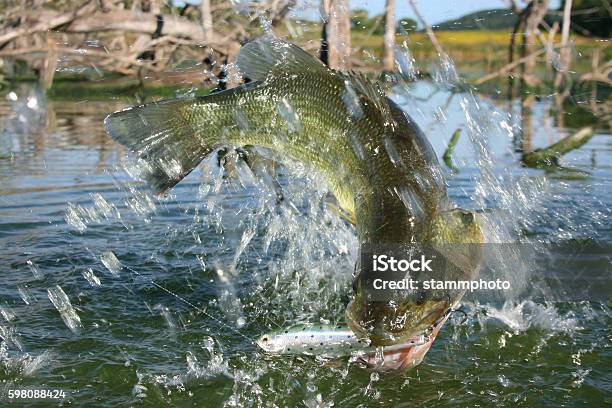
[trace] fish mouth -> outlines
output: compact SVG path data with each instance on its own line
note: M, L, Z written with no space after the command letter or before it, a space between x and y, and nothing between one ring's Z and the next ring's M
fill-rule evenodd
M426 305L407 304L400 308L394 308L383 302L375 302L365 305L352 301L346 309L346 320L348 325L358 338L364 338L369 340L371 346L389 346L407 343L418 336L427 335L438 326L439 322L447 316L451 309L450 303L444 301L436 302Z

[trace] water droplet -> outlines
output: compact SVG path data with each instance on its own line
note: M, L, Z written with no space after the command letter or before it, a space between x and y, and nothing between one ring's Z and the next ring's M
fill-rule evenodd
M83 277L88 281L91 286L100 286L101 284L100 279L96 276L91 268L88 268L82 272Z
M105 251L100 257L100 259L103 264L114 277L119 277L120 272L122 268L122 264L121 263L116 256L112 251Z
M82 326L80 318L73 307L67 295L59 285L47 288L47 290L49 299L58 311L67 327L74 333L78 334Z

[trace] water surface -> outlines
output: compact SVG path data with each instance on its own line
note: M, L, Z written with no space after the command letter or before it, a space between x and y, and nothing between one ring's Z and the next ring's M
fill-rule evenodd
M279 206L272 188L238 162L232 174L223 173L213 156L163 199L154 198L143 184L131 180L123 148L108 138L101 125L105 114L135 102L129 99L61 101L47 100L32 88L22 87L0 99L0 373L2 391L19 388L64 389L69 396L63 401L85 406L395 406L573 406L610 404L610 315L607 300L550 302L513 294L489 303L473 295L465 300L466 321L451 318L421 366L401 374L375 372L344 360L328 362L308 357L272 357L263 354L251 340L268 330L298 322L340 322L349 296L357 247L354 230L326 207L326 187L305 169L280 167L277 173L287 199ZM440 157L454 129L465 131L453 157L459 173L446 169L450 196L461 208L499 208L493 232L502 239L603 245L611 243L610 217L611 137L600 129L586 146L564 157L564 165L574 170L549 172L521 167L515 148L517 135L528 133L534 147L544 146L575 130L558 127L554 118L549 118L550 100L534 104L531 129L517 112L519 102L506 103L447 91L427 82L419 82L394 96L420 124ZM510 279L530 282L531 262L504 271ZM605 257L594 259L594 271L609 278L609 264Z

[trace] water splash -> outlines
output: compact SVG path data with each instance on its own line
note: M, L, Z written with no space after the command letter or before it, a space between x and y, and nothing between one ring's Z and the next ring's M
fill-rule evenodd
M91 268L88 268L82 272L83 276L91 286L99 286L102 284L101 283L100 279L96 276Z
M80 318L63 289L58 285L47 288L47 291L49 299L53 305L58 311L67 327L75 334L78 334L83 327Z
M26 263L32 274L36 280L40 280L44 279L44 276L37 265L31 260L27 260Z
M7 342L3 341L0 344L0 371L8 373L14 377L32 377L40 370L44 367L50 364L53 356L49 351L45 351L38 355L34 356L28 353L26 353L18 357L9 356L9 350Z
M210 160L167 197L159 200L144 192L139 184L116 182L117 190L78 198L66 210L65 221L80 234L70 234L72 252L53 256L75 263L67 268L53 268L54 263L29 254L27 283L19 282L18 304L11 305L0 329L4 349L22 349L17 324L32 311L42 284L53 278L81 284L77 291L63 284L62 294L54 295L62 305L66 299L102 299L109 291L116 302L109 308L128 307L145 331L132 333L143 353L126 378L133 382L132 397L142 400L162 397L167 404L180 403L180 398L203 398L192 390L202 384L223 385L222 403L228 406L288 405L287 398L297 394L295 405L323 406L335 403L339 395L349 405L357 400L372 405L398 400L394 392L414 392L433 382L444 388L424 397L429 401L448 396L460 377L467 395L482 395L476 381L472 381L475 367L512 364L512 355L499 355L499 346L509 353L520 353L523 344L513 348L512 343L528 340L534 331L540 339L529 351L534 359L555 348L555 342L568 341L565 332L581 339L580 318L560 312L556 306L525 302L479 308L465 326L446 325L461 334L452 344L441 335L435 355L417 371L406 375L398 382L391 377L357 370L349 363L341 362L340 366L307 359L281 361L265 358L251 346L247 338L274 327L295 322L334 322L341 319L349 296L357 245L354 230L327 208L328 191L324 183L304 168L287 163L273 177L281 182L286 200L278 206L270 197L270 187L238 159L234 174ZM496 138L512 139L516 130L514 118L476 96L457 94L454 100L465 122L476 157L476 167L491 166L491 175L480 171L450 182L461 185L451 192L476 208L496 207L507 210L508 221L499 222L499 214L489 215L489 236L502 242L515 238L520 227L536 225L532 217L540 195L564 199L564 190L554 190L542 176L516 176L516 168L499 169L496 157L487 153ZM448 109L431 109L431 102L412 98L409 112L427 128L439 131L428 133L432 141L449 133L440 129L453 118ZM496 371L487 387L501 395L522 393L514 389L524 380L520 376ZM549 213L554 228L564 228L562 236L571 237L582 225L588 230L589 224L579 220L572 208L565 214ZM592 373L584 369L586 350L576 347L572 380L578 388ZM457 88L443 82L458 80L448 65L437 77L439 89ZM146 327L147 315L137 314L143 300L151 301L155 328ZM18 367L30 357L22 352L11 367ZM95 274L104 272L100 261L113 279L100 280ZM485 353L464 353L464 347L481 347ZM105 322L107 318L99 317L99 335L104 337ZM15 369L34 374L49 360L47 355L35 370ZM88 313L104 315L104 309L79 311L80 315ZM171 295L176 293L189 302L189 309ZM222 324L240 328L246 339ZM406 68L407 77L418 72L415 66ZM409 95L421 85L411 84L405 95ZM199 345L202 329L210 333ZM606 214L602 211L597 222L604 223ZM139 271L140 275L125 272L129 268ZM152 284L154 278L167 292ZM435 126L428 126L433 111ZM444 368L451 365L450 379ZM391 158L394 149L385 148Z
M100 260L113 277L120 277L120 272L122 268L122 264L116 256L112 251L106 251L100 256Z
M518 303L512 302L505 302L500 308L490 305L482 305L483 309L486 315L486 319L494 319L498 320L516 332L523 332L531 328L536 328L545 330L549 332L571 332L580 329L577 319L572 316L564 316L560 315L555 305L551 304L544 304L536 303L531 300L526 300Z

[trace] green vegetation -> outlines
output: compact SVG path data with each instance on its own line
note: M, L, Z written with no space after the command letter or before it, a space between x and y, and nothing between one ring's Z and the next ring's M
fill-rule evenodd
M573 0L571 20L574 32L581 35L591 35L608 39L612 34L612 20L610 12L604 4L607 0ZM511 30L519 20L517 14L508 9L490 9L471 13L455 19L445 21L434 26L434 30L445 31L488 30ZM549 27L556 22L561 23L565 0L562 0L559 10L549 10L544 19Z
M487 73L496 71L508 63L508 46L511 34L509 30L497 30L493 31L479 30L465 30L463 31L436 31L436 36L441 45L453 59L462 75L469 80L474 80ZM436 52L424 32L414 32L405 37L399 34L395 37L397 44L407 40L411 51L422 71L427 71L429 62L437 58ZM597 39L574 35L573 40L575 51L581 57L575 59L572 63L572 70L578 72L589 72L591 68L591 58L596 49L600 48L602 44ZM353 42L372 55L378 58L382 57L383 39L381 35L369 35L363 32L353 32ZM377 62L367 57L366 53L359 53L355 56L375 69ZM612 47L604 48L602 60L610 59L612 55ZM552 76L552 72L545 72L545 63L538 67L543 70L539 74L544 78ZM541 55L541 60L546 59L545 55ZM561 38L557 34L556 42Z
M408 32L412 31L416 31L417 27L417 22L413 19L406 17L402 18L398 21L398 32L402 32L402 29Z
M356 9L351 12L351 30L357 33L361 32L380 36L384 35L384 24L385 18L383 14L375 15L377 16L370 17L367 10L361 9ZM417 26L417 22L413 19L406 17L399 19L397 24L396 31L401 32L403 30L407 32L416 31Z
M434 30L445 31L485 30L494 30L511 29L516 24L518 17L514 12L508 9L491 9L489 10L484 10L471 13L456 19L448 20L433 26Z
M81 79L68 77L55 80L52 86L47 93L49 97L55 100L72 100L76 99L97 100L125 96L134 97L138 100L142 101L162 98L175 97L181 93L192 92L196 95L201 96L211 93L209 88L194 88L186 89L176 84L149 84L141 81L136 78L122 78L106 79L102 81L91 81L85 82Z
M447 167L453 171L458 173L458 169L455 165L452 159L452 155L461 135L461 129L457 129L453 134L443 155L443 160Z

